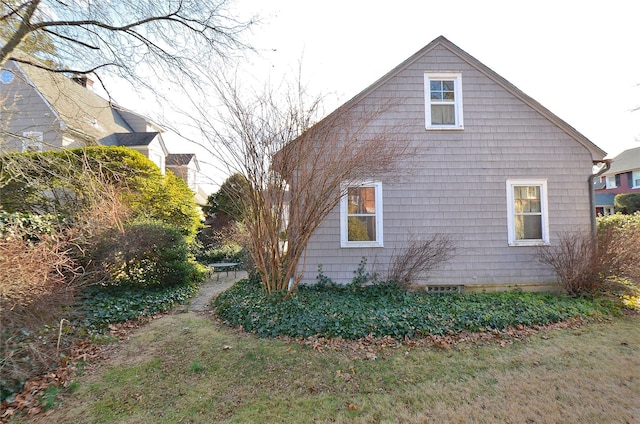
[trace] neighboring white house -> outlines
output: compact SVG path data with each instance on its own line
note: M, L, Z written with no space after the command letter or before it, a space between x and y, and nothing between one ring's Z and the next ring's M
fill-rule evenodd
M164 174L168 152L162 136L163 128L144 116L108 101L100 96L92 90L92 81L85 76L70 78L62 74L49 71L31 65L9 61L0 71L0 98L3 106L0 112L0 153L11 150L41 150L71 148L95 145L116 146L125 146L140 152L154 162ZM198 179L192 178L189 186L198 194L198 186L192 184ZM194 172L200 172L197 165Z
M382 121L392 128L402 128L395 136L413 152L394 173L348 189L348 193L314 233L306 248L302 282L314 282L321 265L323 274L337 282L350 282L363 257L367 259L367 271L385 275L394 254L399 254L410 238L427 238L435 234L446 234L456 246L454 258L430 275L423 275L416 284L440 286L463 285L468 288L485 289L500 287L548 287L557 280L551 268L536 259L538 247L556 245L561 234L577 231L590 232L592 211L590 198L592 166L604 159L605 152L543 106L444 37L440 36L333 113L374 109L381 104L388 104L364 131L374 137Z

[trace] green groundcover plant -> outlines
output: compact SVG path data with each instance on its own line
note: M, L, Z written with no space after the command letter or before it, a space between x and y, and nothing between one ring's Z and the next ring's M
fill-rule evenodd
M244 279L216 298L214 302L217 313L228 325L239 327L264 337L286 336L297 337L321 336L331 338L357 339L371 335L378 337L389 335L397 339L412 338L430 334L434 335L453 334L466 331L481 331L495 329L505 329L511 326L547 324L577 317L581 318L610 315L618 311L611 303L551 294L529 293L514 291L495 293L453 294L431 294L407 291L393 284L380 284L365 286L341 286L333 284L319 284L300 287L290 298L284 299L284 294L280 296L264 296L259 283Z
M91 287L86 290L81 297L80 308L80 313L83 317L82 327L90 330L99 331L105 329L109 324L124 322L130 320L136 320L141 317L152 316L170 309L180 304L186 303L198 291L198 287L195 283L179 286L150 288L132 286L128 287L115 286L107 287Z

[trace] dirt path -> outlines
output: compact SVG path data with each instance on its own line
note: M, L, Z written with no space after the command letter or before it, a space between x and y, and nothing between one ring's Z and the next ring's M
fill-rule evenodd
M190 302L186 307L187 311L199 312L203 312L210 309L209 303L213 297L222 292L230 287L236 282L247 277L247 271L239 271L235 272L231 271L228 274L224 271L211 275L202 285L197 295L192 298Z

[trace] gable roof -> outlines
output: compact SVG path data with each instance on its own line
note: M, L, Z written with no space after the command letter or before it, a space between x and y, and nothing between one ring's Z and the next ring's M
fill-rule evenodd
M330 116L350 107L377 89L389 80L407 68L426 54L437 47L442 46L476 69L497 84L519 99L553 123L586 148L591 153L593 160L601 160L606 156L606 152L600 148L570 125L505 79L443 36L439 36L427 45L383 76L337 109L328 116Z
M640 169L640 147L629 149L624 151L612 159L611 166L609 170L602 175L609 176L634 170Z
M148 146L156 137L160 133L156 132L132 132L130 133L115 133L114 135L118 145L121 146L131 147L138 146Z
M184 154L168 154L166 160L166 166L186 166L190 164L188 163L193 162L199 171L199 164L196 157L192 152L187 154L183 153Z
M118 111L112 107L111 103L92 91L86 88L63 74L54 72L23 63L11 62L13 66L21 72L26 82L36 90L61 120L61 129L70 130L91 141L97 141L111 134L119 132L130 132L132 129Z

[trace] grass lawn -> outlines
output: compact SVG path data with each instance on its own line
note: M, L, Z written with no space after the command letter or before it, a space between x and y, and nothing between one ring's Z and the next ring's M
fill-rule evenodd
M261 338L229 329L207 316L185 313L166 316L138 329L110 354L110 360L86 368L73 384L74 391L66 390L49 413L29 419L15 416L12 422L71 423L317 423L452 422L495 423L640 423L640 317L618 317L572 329L545 331L512 341L504 346L496 342L464 342L441 348L431 345L385 347L374 356L355 355L352 349L314 348L313 344L289 340Z

